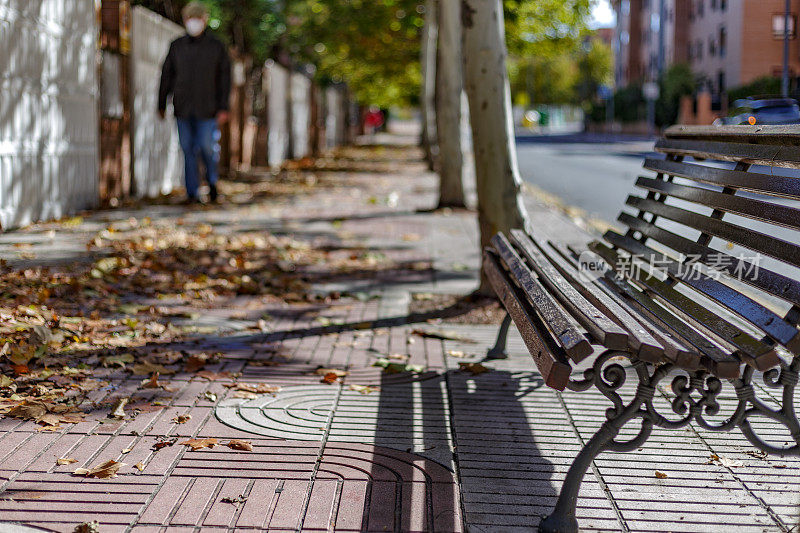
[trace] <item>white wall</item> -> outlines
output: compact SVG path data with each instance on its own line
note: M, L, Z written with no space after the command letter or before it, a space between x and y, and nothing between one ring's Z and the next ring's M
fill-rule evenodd
M43 219L57 218L98 204L98 129L95 55L96 39L94 0L0 0L0 226L5 229Z
M287 93L289 80L288 70L271 60L266 63L264 70L265 84L267 88L268 112L268 162L270 166L278 166L288 157L289 133L287 126L287 108L288 98Z
M345 123L342 89L336 86L331 86L325 89L325 104L324 108L326 113L325 124L326 147L330 148L341 145L343 142Z
M301 158L310 155L310 128L311 124L310 101L310 96L311 80L306 76L297 72L291 74L292 125L293 147L295 158Z
M180 26L140 6L134 6L133 11L131 56L130 60L132 104L132 134L134 190L137 197L152 197L169 193L183 184L183 159L178 139L177 129L170 104L167 118L162 122L157 115L158 90L162 63L168 51L170 42L184 33Z

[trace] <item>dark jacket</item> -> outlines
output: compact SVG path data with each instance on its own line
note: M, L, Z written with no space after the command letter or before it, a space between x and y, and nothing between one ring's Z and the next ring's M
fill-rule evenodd
M207 31L197 37L192 37L187 34L173 41L163 65L158 98L158 109L162 111L166 110L168 96L172 93L175 116L179 118L197 118L201 119L214 118L218 111L228 110L231 78L229 58L224 45Z

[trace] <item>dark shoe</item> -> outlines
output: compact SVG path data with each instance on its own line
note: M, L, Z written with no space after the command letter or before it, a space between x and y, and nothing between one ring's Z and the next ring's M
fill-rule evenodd
M218 195L216 184L211 184L209 187L209 194L210 202L213 203L217 203Z
M190 196L190 197L185 198L182 203L182 205L195 205L200 203L200 202L199 198Z

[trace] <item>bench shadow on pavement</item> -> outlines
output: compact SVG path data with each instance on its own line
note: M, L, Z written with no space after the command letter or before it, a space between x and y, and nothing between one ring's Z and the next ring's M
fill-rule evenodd
M426 479L429 492L427 504L429 518L426 531L499 531L505 528L535 528L541 518L551 510L557 496L552 481L554 466L542 455L522 400L545 385L537 372L494 370L478 375L459 370L448 370L427 379L401 380L395 375L382 374L375 429L375 446L400 450L435 461L438 465L428 465ZM400 489L395 526L396 531L410 531L414 518L409 513L408 492L414 487L405 482ZM439 483L436 471L439 464L454 472L458 469L459 477L450 474L450 483ZM372 478L378 478L381 473L375 470Z

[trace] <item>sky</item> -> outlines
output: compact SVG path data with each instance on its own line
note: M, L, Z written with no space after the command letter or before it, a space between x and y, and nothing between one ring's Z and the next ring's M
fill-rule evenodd
M610 27L614 25L614 13L611 7L609 0L598 0L592 10L592 20L590 24L593 28L604 27Z

